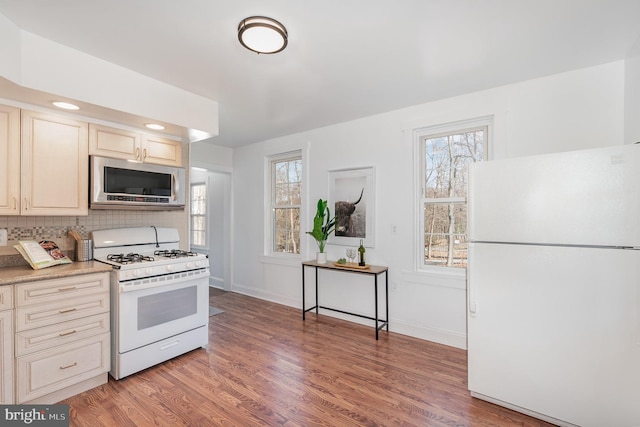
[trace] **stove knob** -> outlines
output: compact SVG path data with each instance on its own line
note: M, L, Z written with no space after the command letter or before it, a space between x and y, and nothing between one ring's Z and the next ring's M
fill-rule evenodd
M199 268L202 266L202 262L200 261L196 261L195 264L196 267Z
M137 269L132 272L132 273L134 277L139 277L141 275L141 271L138 269Z
M186 264L186 268L189 269L193 268L193 263L191 262L187 262Z
M151 267L147 267L144 271L145 271L145 275L150 276L152 273L152 269Z
M166 270L170 272L174 270L174 266L170 264L171 265L167 265L166 268Z

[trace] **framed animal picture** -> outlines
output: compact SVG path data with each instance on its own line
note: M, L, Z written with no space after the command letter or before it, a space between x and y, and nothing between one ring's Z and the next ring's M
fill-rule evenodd
M333 170L329 171L329 185L328 206L331 211L331 215L335 215L336 219L335 231L330 237L328 243L349 246L359 246L361 239L365 247L374 247L375 239L374 240L375 220L374 212L375 206L375 185L374 181L375 171L373 166L360 168Z

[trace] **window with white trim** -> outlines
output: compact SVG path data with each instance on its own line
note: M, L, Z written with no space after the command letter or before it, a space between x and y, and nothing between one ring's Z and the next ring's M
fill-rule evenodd
M296 152L270 158L271 190L271 253L286 254L300 254L300 216L302 192L302 158L300 152Z
M192 183L191 186L190 212L191 230L191 245L198 247L207 247L207 187L205 183Z
M449 126L422 130L417 133L419 143L420 163L420 208L419 219L421 235L419 251L419 267L440 267L463 268L467 266L467 198L468 164L486 159L489 124L485 119L484 123L470 122Z

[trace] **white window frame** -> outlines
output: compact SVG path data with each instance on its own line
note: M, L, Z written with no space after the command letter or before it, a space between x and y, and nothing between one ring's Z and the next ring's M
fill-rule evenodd
M273 155L266 157L266 172L268 184L266 195L266 204L268 208L266 214L265 227L266 225L265 255L273 257L300 259L304 251L302 246L304 240L302 234L303 218L302 220L304 197L301 193L301 202L298 206L301 224L300 224L298 253L291 253L274 251L275 215L275 211L276 207L274 203L275 199L274 194L275 184L274 167L275 163L291 160L298 160L302 163L301 180L301 190L304 194L304 182L306 177L302 150L297 150Z
M483 162L491 158L490 154L492 146L493 130L493 116L488 116L466 120L414 129L413 132L415 165L414 169L415 197L415 243L414 248L415 258L415 271L442 275L461 276L466 276L466 268L450 266L430 265L424 263L424 238L425 234L424 211L426 203L467 203L466 197L443 198L431 199L424 197L425 157L424 140L440 136L484 128L486 132L484 142Z
M204 249L208 249L208 234L209 210L209 197L208 192L209 190L207 181L199 181L190 183L189 204L189 221L190 243L192 247L197 248ZM205 215L193 214L192 210L193 208L193 186L204 186L205 192ZM193 222L192 220L194 216L199 216L204 217L205 229L205 245L198 245L193 242Z

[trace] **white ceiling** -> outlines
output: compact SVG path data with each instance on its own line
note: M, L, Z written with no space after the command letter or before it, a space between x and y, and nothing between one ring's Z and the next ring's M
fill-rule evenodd
M422 103L546 75L623 59L640 40L640 0L325 0L317 2L289 0L0 0L0 12L22 29L219 102L221 134L210 141L215 144L234 147ZM276 55L258 55L243 48L237 40L237 26L241 19L255 15L269 16L283 22L289 33L289 46Z

